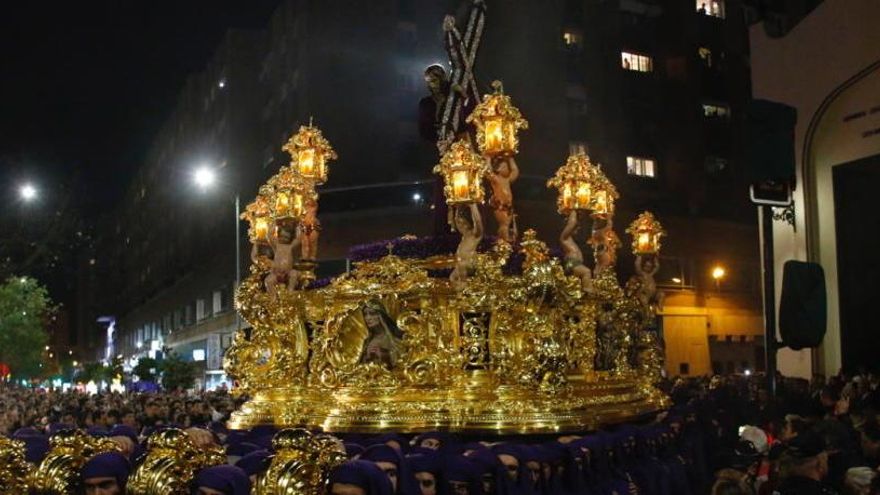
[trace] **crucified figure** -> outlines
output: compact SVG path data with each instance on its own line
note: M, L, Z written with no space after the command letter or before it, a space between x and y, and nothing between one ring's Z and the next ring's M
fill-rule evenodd
M450 276L450 280L455 288L461 288L473 270L473 264L477 249L483 235L482 219L476 204L471 203L469 207L471 215L470 223L466 217L465 208L461 206L455 206L455 226L461 235L461 239L456 252L455 266Z
M586 292L592 292L592 275L591 271L584 263L583 253L574 238L574 236L579 230L577 214L577 210L572 210L560 235L560 244L564 257L564 269L567 274L574 275L580 279L581 283L581 288Z
M489 202L494 214L498 227L497 236L509 243L513 243L516 235L515 217L511 184L516 181L519 175L519 171L514 157L500 157L497 162L491 165L487 177L492 190L492 197Z
M266 235L273 253L270 273L265 279L265 284L267 291L272 298L276 298L279 283L288 290L294 290L299 282L299 272L293 269L294 255L294 250L302 244L302 233L299 227L279 226L276 233Z

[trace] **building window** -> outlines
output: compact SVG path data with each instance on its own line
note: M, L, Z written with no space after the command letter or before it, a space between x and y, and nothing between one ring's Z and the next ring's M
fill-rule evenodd
M223 309L223 301L222 292L218 290L212 292L212 301L213 313L220 313Z
M629 175L654 178L656 175L656 171L655 160L651 158L628 156L627 159L627 171Z
M653 72L653 62L651 57L644 55L628 52L621 52L621 63L623 69L640 72Z
M701 60L703 64L706 68L710 68L713 66L712 53L711 49L704 47L698 47L698 55Z
M574 155L580 153L586 154L588 148L586 142L582 141L569 141L569 154Z
M563 32L562 37L563 43L566 48L572 51L578 51L582 48L583 38L583 34L581 30L572 28L566 28Z
M197 299L196 304L196 321L200 321L205 318L206 314L205 299Z
M708 118L729 118L730 114L730 107L724 104L707 103L703 103L702 107L704 116Z
M696 9L697 13L718 18L725 18L725 0L696 0Z
M193 361L199 362L205 360L205 349L193 349L192 353Z

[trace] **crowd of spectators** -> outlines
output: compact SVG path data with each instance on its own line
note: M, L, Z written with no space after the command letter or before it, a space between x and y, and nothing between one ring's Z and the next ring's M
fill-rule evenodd
M776 395L768 394L764 377L739 375L681 379L663 385L675 403L671 409L637 423L615 426L581 435L480 437L433 432L414 435L338 435L350 460L332 471L326 492L336 495L580 495L770 495L852 494L880 495L880 428L876 419L880 406L880 376L864 373L806 380L778 378ZM192 395L173 393L137 394L104 393L92 395L0 387L0 433L25 442L28 461L38 464L48 451L48 437L62 429L79 428L92 435L109 437L119 444L121 453L100 454L87 461L81 471L84 494L124 493L127 477L143 458L145 441L152 432L171 426L186 430L196 445L223 447L229 463L200 471L192 481L193 493L209 495L245 495L271 462L274 427L261 427L248 431L229 431L224 424L239 403L223 391Z

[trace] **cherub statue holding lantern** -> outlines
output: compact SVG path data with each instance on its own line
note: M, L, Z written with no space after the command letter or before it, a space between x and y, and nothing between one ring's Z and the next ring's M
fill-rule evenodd
M663 293L657 290L656 282L654 278L660 267L659 261L660 239L666 234L660 223L655 218L652 213L646 211L639 215L625 231L633 236L632 248L635 259L635 271L634 280L636 284L635 295L644 308L659 309L662 305Z
M487 179L492 190L492 194L489 203L497 223L497 236L511 244L517 236L517 232L511 185L519 176L519 170L513 156L494 159L490 165L487 174Z
M461 235L461 240L457 248L455 263L450 279L454 287L461 288L474 269L474 262L479 244L483 235L483 228L481 216L476 203L470 203L468 208L470 212L470 221L466 218L464 206L458 204L455 208L455 216L454 220L456 228Z
M290 221L280 223L274 231L268 232L267 239L273 254L270 272L264 281L267 291L272 298L277 298L279 284L289 290L298 288L300 276L299 271L294 269L294 251L303 244L302 228Z
M452 144L434 168L434 172L442 176L444 183L443 192L447 203L454 212L450 221L462 237L456 252L456 261L449 279L455 288L462 288L472 270L478 246L483 236L483 224L477 205L483 202L484 195L482 181L485 171L485 161L473 151L470 141L466 138L462 138ZM470 221L466 217L466 211L470 212Z
M518 178L520 172L514 157L518 150L518 130L528 128L528 123L522 116L520 112L511 102L510 97L503 93L503 87L500 81L493 81L492 86L495 93L485 96L480 104L476 107L466 121L475 125L477 133L477 146L487 162L486 178L492 190L492 196L489 203L492 208L498 227L497 234L499 238L512 243L517 235L516 229L512 185Z
M577 210L572 209L569 213L564 227L560 235L560 245L563 252L564 260L564 267L566 274L570 274L575 276L580 280L582 290L588 292L592 292L592 273L589 267L585 266L583 253L574 238L574 235L579 231L578 216Z

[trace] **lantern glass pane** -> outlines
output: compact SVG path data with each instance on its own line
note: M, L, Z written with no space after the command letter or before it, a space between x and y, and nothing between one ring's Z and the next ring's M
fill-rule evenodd
M454 200L459 201L467 200L470 196L469 192L470 186L470 182L467 170L458 170L453 172L452 178L453 192Z
M276 216L280 217L284 217L289 216L290 212L290 198L288 193L279 191L276 195L275 210Z
M299 150L297 153L297 160L300 173L303 177L312 178L316 177L317 166L315 148L308 147Z
M501 117L496 117L486 121L485 130L485 144L486 152L494 153L502 151L504 148L504 136L503 123Z
M254 233L256 240L262 240L266 239L268 233L269 223L268 219L265 217L259 217L255 219L254 226Z
M576 207L579 209L585 209L589 207L590 199L590 184L584 181L577 182L576 197Z

